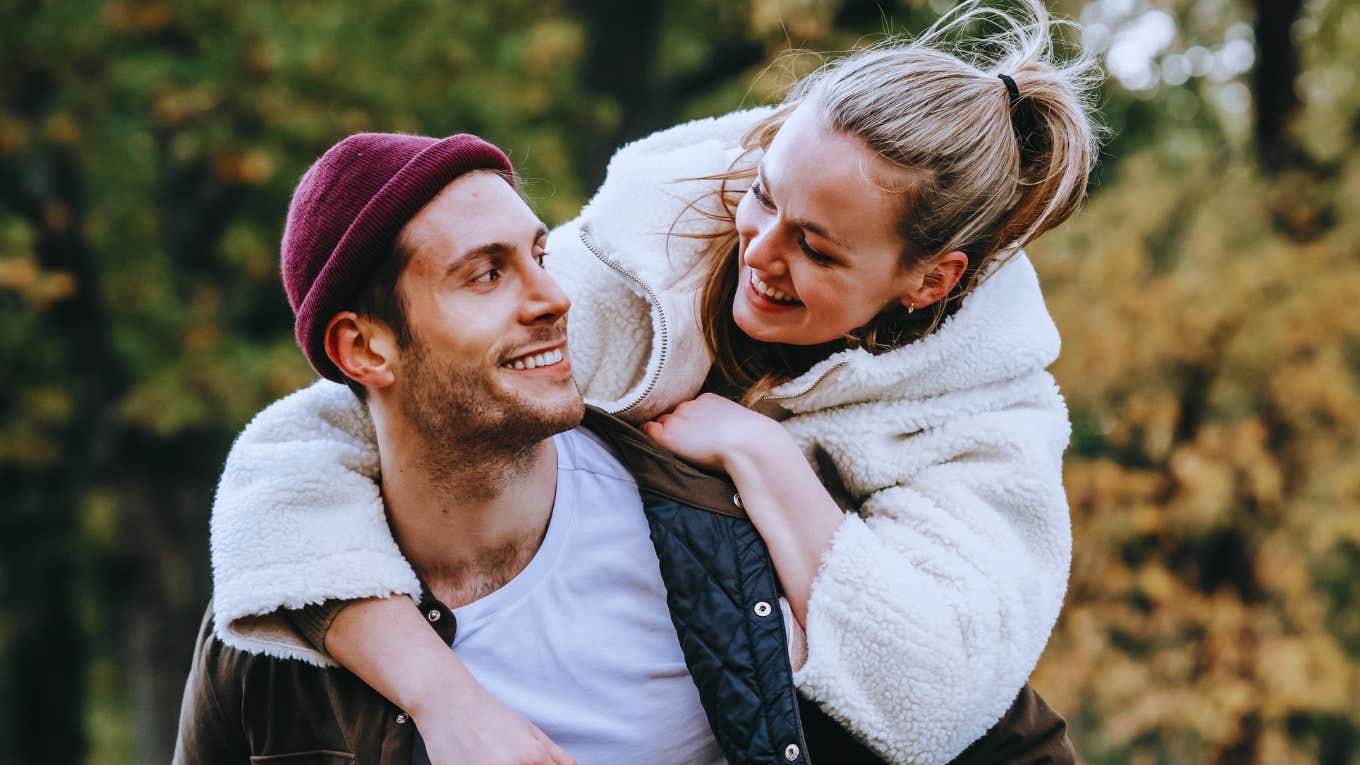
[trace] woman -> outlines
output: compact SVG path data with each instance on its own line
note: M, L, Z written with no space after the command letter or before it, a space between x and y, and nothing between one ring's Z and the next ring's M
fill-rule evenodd
M1087 62L1051 63L1051 22L1037 1L1023 20L968 4L918 40L857 53L802 80L782 105L679 126L619 150L599 193L577 219L552 232L550 269L574 301L569 340L573 367L588 402L643 424L644 432L684 457L729 472L776 565L792 620L806 630L806 655L793 646L797 687L892 762L945 762L997 721L1035 665L1062 604L1070 555L1070 531L1061 479L1061 456L1069 434L1065 406L1045 368L1057 356L1058 338L1021 247L1068 218L1082 199L1094 152ZM290 500L223 480L214 516L215 610L226 640L269 653L268 644L247 642L252 615L329 599L377 597L353 605L301 612L336 659L415 714L422 732L506 725L527 725L485 696L404 599L384 597L411 590L415 579L389 539L378 540L358 566L341 550L316 550L319 563L293 565L290 590L254 590L248 564L270 551L232 549L239 536L217 532L265 513L290 512ZM370 474L307 506L336 525L383 512ZM314 387L273 406L337 424L358 449L372 436L367 423L335 420L334 391ZM977 43L971 64L942 49L946 36L980 16L1001 22L1004 32ZM260 464L244 474L298 469L314 456L303 449L284 466ZM391 576L356 579L378 556ZM253 429L246 428L231 458L250 450Z

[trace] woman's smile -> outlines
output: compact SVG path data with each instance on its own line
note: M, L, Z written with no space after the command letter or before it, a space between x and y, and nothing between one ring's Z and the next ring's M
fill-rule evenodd
M768 302L780 307L796 307L802 305L801 301L779 289L773 287L766 283L753 268L748 268L749 274L747 285L756 298L765 298L764 302Z

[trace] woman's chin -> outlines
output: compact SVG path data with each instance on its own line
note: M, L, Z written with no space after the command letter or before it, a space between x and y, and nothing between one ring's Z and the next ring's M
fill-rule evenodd
M815 334L809 333L803 325L794 327L774 325L764 319L753 309L738 302L733 307L733 320L739 330L750 339L765 343L795 346L817 346L836 340L843 335L837 333L819 332Z
M761 321L759 317L753 316L750 307L738 304L733 307L733 320L737 327L748 337L759 342L772 343L781 343L786 342L780 336L779 328L770 326L767 322Z

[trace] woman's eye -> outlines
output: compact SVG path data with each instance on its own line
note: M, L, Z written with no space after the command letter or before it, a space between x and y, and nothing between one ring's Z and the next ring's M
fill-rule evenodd
M774 205L771 199L765 193L760 184L756 181L750 188L752 194L762 206L768 209L774 209Z
M833 259L814 249L808 244L805 237L799 237L799 245L808 258L819 264L828 265L834 262Z
M537 263L540 267L545 267L545 263L548 253L545 251L535 255L535 259Z
M473 283L491 283L497 281L501 278L501 273L500 269L492 268L481 274L473 279Z

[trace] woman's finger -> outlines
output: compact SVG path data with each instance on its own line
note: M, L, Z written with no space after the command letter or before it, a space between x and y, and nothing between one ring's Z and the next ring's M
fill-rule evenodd
M537 731L547 745L552 765L577 765L576 761L570 756L548 737L540 731Z

